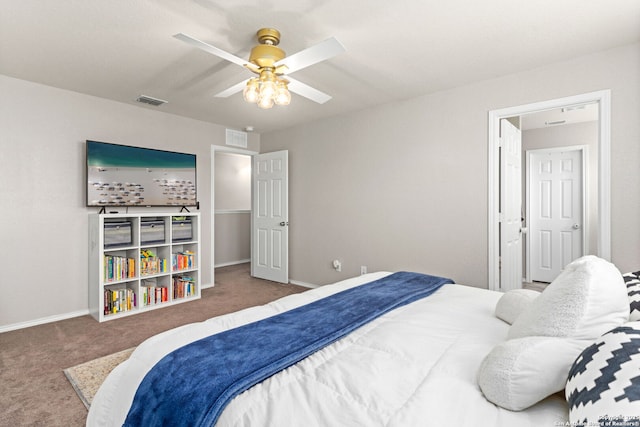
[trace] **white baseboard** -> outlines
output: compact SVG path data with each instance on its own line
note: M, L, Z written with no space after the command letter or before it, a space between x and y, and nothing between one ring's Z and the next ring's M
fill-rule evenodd
M289 280L289 283L300 286L313 289L316 288L320 287L322 285L317 285L300 281L294 280Z
M243 259L245 260L240 260L223 263L218 264L214 265L214 268L218 268L223 267L235 265L247 263L251 262L251 259Z
M11 331L44 324L59 321L90 314L88 309L73 312L50 316L32 320L8 325L0 326L0 333L7 332Z

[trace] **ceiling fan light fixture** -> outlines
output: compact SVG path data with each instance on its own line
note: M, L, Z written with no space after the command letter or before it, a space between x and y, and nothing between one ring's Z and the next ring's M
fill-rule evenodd
M288 81L275 74L271 68L262 69L259 76L260 77L249 79L243 91L244 100L250 103L256 103L260 108L267 109L272 108L274 104L279 105L289 105L291 99L291 95L287 87Z

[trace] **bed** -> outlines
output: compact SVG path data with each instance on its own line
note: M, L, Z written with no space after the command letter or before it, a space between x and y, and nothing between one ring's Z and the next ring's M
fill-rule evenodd
M486 398L493 393L503 394L504 384L495 386L493 374L484 375L490 379L483 392L480 371L504 370L504 359L492 364L490 355L506 343L520 313L529 310L542 295L514 296L458 284L445 284L428 296L389 311L242 392L230 400L216 419L216 426L272 425L339 426L405 426L412 425L435 426L447 425L466 426L554 426L563 425L571 419L565 393L544 389L535 402L519 410L506 409ZM204 338L289 312L312 303L392 276L391 271L368 274L279 299L271 303L170 330L150 338L137 347L129 359L114 369L96 394L87 417L87 426L120 426L124 424L134 400L144 402L145 397L135 395L151 368L174 351ZM564 361L561 368L568 371L575 357L595 338L629 320L629 306L625 301L626 306L603 320L594 337L547 337L568 341L572 360L568 365ZM184 425L194 425L186 411L181 415ZM224 365L225 354L216 354L217 363ZM525 375L538 376L535 369ZM609 292L619 299L619 292ZM511 337L513 342L523 338Z

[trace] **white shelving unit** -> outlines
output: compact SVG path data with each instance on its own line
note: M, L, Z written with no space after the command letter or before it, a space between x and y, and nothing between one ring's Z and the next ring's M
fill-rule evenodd
M145 214L89 214L89 306L91 315L100 322L111 320L200 298L201 294L200 271L200 232L199 213L149 213Z

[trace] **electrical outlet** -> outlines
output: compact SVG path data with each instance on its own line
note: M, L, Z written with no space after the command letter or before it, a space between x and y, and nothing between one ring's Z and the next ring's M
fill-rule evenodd
M367 274L367 266L361 266L361 270L360 274L362 275Z
M339 272L341 271L341 267L342 267L340 260L336 260L338 259L334 260L332 264L334 269Z

